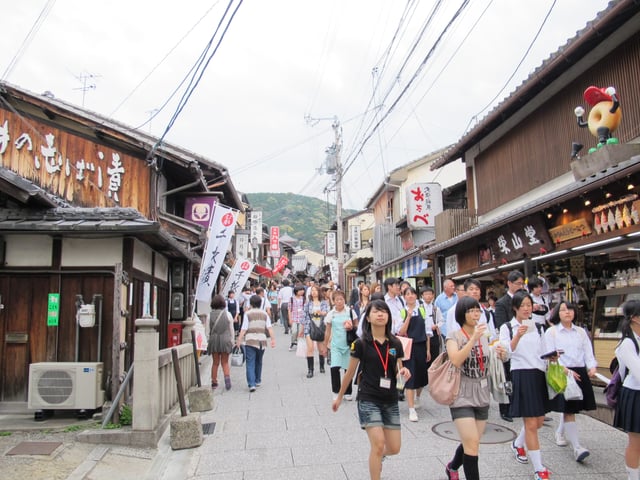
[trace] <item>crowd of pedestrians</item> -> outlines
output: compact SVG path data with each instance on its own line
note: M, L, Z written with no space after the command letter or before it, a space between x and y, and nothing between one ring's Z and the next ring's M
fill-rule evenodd
M443 350L460 372L460 390L449 411L461 441L445 468L446 479L457 480L461 468L467 480L481 479L478 464L481 437L487 422L491 396L500 401L498 409L504 422L522 418L521 428L510 447L517 462L531 465L536 480L552 478L543 462L538 432L551 412L558 412L555 444L570 447L572 460L583 463L591 453L580 441L575 414L597 408L591 380L596 373L596 361L588 333L576 323L579 309L565 299L552 308L541 293L540 282L535 278L526 281L522 272L514 271L508 274L506 293L499 299L489 291L482 303L482 286L472 278L459 285L447 279L439 296L430 286L418 291L408 283L389 277L381 285L360 283L347 295L335 284L310 282L290 284L289 280L245 290L237 300L232 291L226 300L219 295L213 296L208 324L209 332L208 352L213 356L211 387L218 388L218 370L222 368L225 389L230 389L229 360L232 349L243 351L248 391L253 392L260 386L263 357L268 342L275 348L273 325L281 325L289 339L289 350L306 359L306 378L311 379L319 372L332 392L332 409L337 410L343 400L357 399L359 422L370 442L369 469L371 479L380 479L384 457L400 452L400 403L406 399L408 421L417 422L423 392L429 381L428 368ZM629 443L624 457L629 479L638 480L640 457L640 359L640 301L628 301L624 308L623 340L615 350L624 381L614 424L628 433ZM560 364L566 375L574 378L582 394L577 398L565 399L564 394L551 394L545 375L549 361ZM499 371L500 385L496 385L495 371ZM327 366L331 374L323 377Z

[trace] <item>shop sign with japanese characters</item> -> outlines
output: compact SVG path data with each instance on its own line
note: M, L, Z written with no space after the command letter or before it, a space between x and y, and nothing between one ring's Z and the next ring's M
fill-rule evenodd
M269 255L275 258L280 258L279 235L279 226L272 226L270 229L270 246Z
M262 244L262 211L254 211L256 210L250 212L250 242L253 242L253 239L256 239L258 245Z
M434 217L443 211L443 207L441 187L438 183L415 183L407 186L407 224L410 229L417 229L434 227Z
M150 170L146 162L113 149L32 120L28 123L19 116L0 109L0 165L33 182L44 189L78 206L112 207L118 206L135 208L145 215L149 215L149 188L139 188L150 184Z
M553 250L554 246L550 239L549 235L540 216L534 215L511 223L503 226L495 230L490 238L491 252L496 259L510 261L522 258L525 253L529 256L533 256Z
M350 225L350 247L352 252L358 252L361 248L361 225Z
M337 254L336 245L336 232L334 231L329 231L326 235L326 242L325 249L326 255L332 256L331 255L335 256Z

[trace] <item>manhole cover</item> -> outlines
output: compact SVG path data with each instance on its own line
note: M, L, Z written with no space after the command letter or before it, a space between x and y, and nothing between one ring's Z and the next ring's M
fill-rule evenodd
M59 442L21 442L14 447L5 454L8 455L50 455L63 443Z
M204 435L209 435L214 433L216 423L214 422L210 423L206 423L202 424L203 432Z
M505 443L510 442L516 438L516 433L512 430L501 425L491 423L487 423L485 430L480 443L491 444ZM432 427L432 431L441 437L456 441L460 441L455 425L452 421L438 423Z

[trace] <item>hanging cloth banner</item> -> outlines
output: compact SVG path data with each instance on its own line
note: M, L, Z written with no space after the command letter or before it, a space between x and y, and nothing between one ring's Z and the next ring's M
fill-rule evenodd
M225 298L227 298L229 292L232 291L238 296L239 296L244 286L249 278L251 272L254 268L255 263L243 257L238 257L232 270L229 275L221 292L221 295Z
M286 266L288 262L288 258L286 256L282 256L273 270L273 274L277 274L279 272Z
M210 302L212 292L221 269L231 239L235 231L236 217L236 213L232 209L216 203L214 214L209 225L208 238L199 273L195 299L201 301Z

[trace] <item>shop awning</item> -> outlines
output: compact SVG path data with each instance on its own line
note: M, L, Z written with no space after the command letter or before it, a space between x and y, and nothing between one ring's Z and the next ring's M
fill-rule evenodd
M349 268L356 267L359 259L373 259L373 253L372 248L368 247L360 250L355 253L352 257L348 259L344 266L345 269Z
M404 260L402 266L402 274L403 278L408 277L416 276L423 272L428 266L428 261L423 259L419 254L415 256Z

